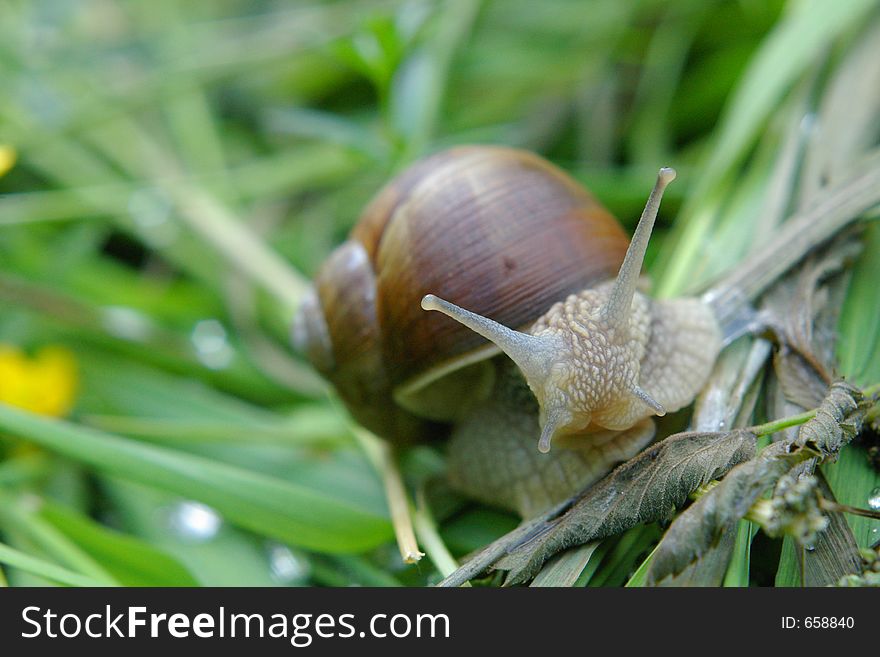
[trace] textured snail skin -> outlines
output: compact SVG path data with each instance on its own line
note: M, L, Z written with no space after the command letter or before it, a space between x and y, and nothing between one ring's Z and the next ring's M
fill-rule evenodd
M449 472L452 483L466 493L485 502L509 508L527 517L572 495L642 449L654 435L652 415L675 411L691 403L708 377L721 346L721 336L715 316L708 307L694 299L654 300L635 292L625 323L609 325L602 314L614 282L606 282L553 305L529 330L528 335L550 347L536 346L531 353L542 353L537 371L518 357L514 358L525 374L524 380L513 365L501 366L492 397L469 413L457 426L451 439ZM641 389L651 404L632 392ZM535 450L535 437L541 435L541 445Z
M512 362L496 358L497 384L491 397L472 410L453 430L448 449L448 469L450 483L459 491L484 503L514 511L524 517L531 517L600 479L616 464L631 458L649 443L655 435L655 425L652 419L643 420L625 431L594 431L589 435L560 440L549 453L541 453L535 447L536 438L541 432L538 417L538 403Z
M676 411L691 403L707 379L721 346L721 336L715 317L709 308L695 299L653 300L639 292L634 295L628 321L618 328L603 321L601 310L606 303L612 282L607 282L573 296L555 305L531 327L529 333L535 336L554 336L562 345L557 357L553 387L563 390L568 411L572 416L568 433L581 431L592 424L604 429L623 430L658 412L632 393L633 388L640 387L666 412ZM545 403L547 392L534 390L540 402Z

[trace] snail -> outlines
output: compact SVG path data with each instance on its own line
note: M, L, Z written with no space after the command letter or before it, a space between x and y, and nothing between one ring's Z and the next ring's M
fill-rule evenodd
M631 242L613 216L565 172L534 154L503 147L470 146L450 149L415 164L392 181L368 205L348 239L323 264L293 323L293 343L334 386L357 422L393 442L401 443L441 436L449 436L449 478L454 487L475 498L530 516L574 493L642 449L654 437L653 417L688 406L705 382L721 346L721 330L711 307L695 298L653 300L639 289L642 261L664 189L676 173L662 168Z

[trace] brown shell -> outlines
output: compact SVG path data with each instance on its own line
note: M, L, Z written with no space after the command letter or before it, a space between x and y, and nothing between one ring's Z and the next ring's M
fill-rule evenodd
M292 335L294 344L333 385L356 420L363 426L380 435L402 442L428 439L441 429L434 424L418 417L394 404L392 396L393 386L385 365L380 328L376 313L375 280L371 265L363 246L358 242L349 240L334 251L320 269L311 292L305 298L294 320Z
M553 304L569 295L616 275L628 245L627 236L612 215L566 173L532 153L501 147L471 146L446 150L414 165L391 182L371 201L351 234L351 242L360 244L368 261L375 296L367 293L364 279L356 283L338 273L352 266L345 256L335 253L317 276L316 285L333 346L333 369L320 368L336 386L347 358L364 368L367 349L376 349L372 364L383 368L372 375L373 382L387 387L382 399L407 382L486 344L484 339L444 315L422 311L419 300L429 292L511 327L526 327ZM340 391L350 407L358 395ZM361 371L357 377L360 387L370 378ZM371 404L380 403L375 394L362 396ZM351 243L339 248L351 251Z
M378 318L383 329L385 357L393 366L391 380L398 385L432 367L486 343L483 338L450 319L421 310L420 299L429 292L513 328L527 326L556 302L573 293L616 275L627 249L628 238L616 220L563 171L528 152L492 147L466 147L447 151L427 160L381 192L351 236L366 245L376 273Z

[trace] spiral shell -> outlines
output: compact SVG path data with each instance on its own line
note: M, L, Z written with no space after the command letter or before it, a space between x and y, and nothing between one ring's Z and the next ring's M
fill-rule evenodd
M481 337L447 317L422 311L419 300L430 292L509 326L527 327L557 301L616 275L629 243L620 225L593 197L564 172L532 153L501 147L469 146L444 151L413 165L385 187L368 206L346 242L334 252L316 276L313 293L303 305L294 324L294 343L336 388L356 419L372 430L396 441L423 438L443 430L437 424L455 419L488 385L489 369L480 368L479 361L497 352Z

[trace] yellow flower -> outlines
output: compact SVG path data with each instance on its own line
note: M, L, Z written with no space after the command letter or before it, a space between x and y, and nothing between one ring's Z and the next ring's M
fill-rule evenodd
M14 166L17 159L17 155L15 149L10 146L4 145L0 145L0 177L6 173Z
M72 353L63 347L53 346L43 347L33 358L29 358L18 349L7 345L0 345L0 402L25 409L40 414L59 417L68 414L73 405L78 383L78 375L75 359Z

